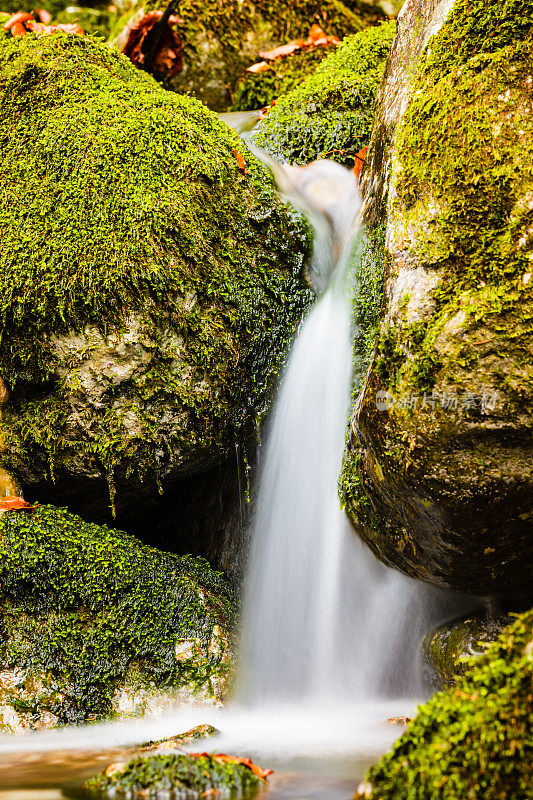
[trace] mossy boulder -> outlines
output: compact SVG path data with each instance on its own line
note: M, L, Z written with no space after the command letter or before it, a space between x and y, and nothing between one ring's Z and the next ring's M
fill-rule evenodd
M208 793L236 796L246 795L248 797L260 788L263 782L247 767L238 763L221 763L210 756L200 757L171 754L147 757L136 757L125 763L118 763L110 766L106 772L87 781L85 788L89 797L146 798L168 797L170 793L185 800L193 800Z
M533 778L532 765L531 732L533 728L533 610L520 616L480 658L474 659L468 672L455 686L437 694L427 703L419 708L416 716L391 751L370 769L355 798L374 800L454 800L461 797L473 800L524 800L529 797Z
M254 131L252 141L280 161L301 166L320 158L328 158L344 164L353 163L355 154L368 144L372 128L374 99L380 84L395 30L394 20L347 37L317 68L313 74L287 94L281 97Z
M0 374L11 393L2 410L3 466L19 475L25 488L54 479L79 495L77 486L91 478L117 488L117 506L121 501L121 486L156 494L164 482L204 471L234 455L236 444L252 435L257 421L268 407L278 371L298 321L312 296L301 275L309 244L306 225L278 199L269 173L251 154L241 140L198 101L166 92L149 76L136 70L125 57L88 37L27 35L21 39L0 36L0 89L3 203L1 213L3 244L0 260ZM243 154L247 170L240 169L235 150Z
M199 3L194 0L181 0L176 5L176 12L182 21L176 28L184 45L182 71L170 80L169 86L176 91L191 93L215 110L224 111L231 105L237 83L246 67L258 60L258 53L288 41L306 36L310 26L316 22L328 33L340 37L361 30L368 25L382 21L395 14L399 5L381 0L345 0L279 0L274 4L269 0L211 0ZM119 9L123 12L112 33L112 39L121 46L127 38L127 25L134 25L148 10L167 7L166 0L131 1L119 2Z
M533 408L532 339L533 327L532 260L533 122L531 85L532 3L455 0L439 4L436 11L415 0L406 4L399 18L399 37L392 51L380 96L364 188L366 195L366 218L371 231L385 224L386 236L381 257L385 265L384 297L375 352L362 396L356 401L341 483L345 507L358 532L380 558L412 576L474 594L517 592L531 588L533 508L533 444L531 432Z
M452 685L471 668L473 659L482 655L490 644L498 638L502 631L512 620L506 615L495 617L484 617L472 616L448 623L426 634L421 645L426 667L426 677L433 688L442 689Z
M0 727L9 732L110 717L134 716L169 706L173 700L217 702L223 698L232 657L232 637L235 606L234 595L219 573L214 572L204 560L162 552L140 544L134 537L106 527L87 523L63 509L43 505L33 512L7 512L0 518Z

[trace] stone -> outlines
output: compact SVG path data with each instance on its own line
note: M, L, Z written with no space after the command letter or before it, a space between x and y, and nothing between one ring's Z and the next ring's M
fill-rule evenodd
M375 261L384 268L384 288L376 340L363 388L354 405L341 485L344 506L358 533L382 561L429 583L478 595L530 591L532 574L533 518L532 365L533 299L529 277L532 260L533 126L530 48L533 25L530 3L451 0L428 3L408 0L398 18L398 30L377 102L376 118L362 183L365 200L364 214L370 235L384 244Z

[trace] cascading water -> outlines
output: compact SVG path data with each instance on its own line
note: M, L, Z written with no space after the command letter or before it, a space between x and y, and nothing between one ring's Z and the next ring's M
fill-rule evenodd
M248 703L323 697L334 700L418 689L415 653L404 621L417 627L416 590L410 580L381 566L356 538L339 506L338 487L349 407L352 369L350 297L358 255L360 198L354 174L333 162L321 161L302 169L274 165L278 180L287 197L305 209L315 228L315 246L310 278L317 288L327 287L301 327L290 354L274 410L261 469L244 606L237 697Z

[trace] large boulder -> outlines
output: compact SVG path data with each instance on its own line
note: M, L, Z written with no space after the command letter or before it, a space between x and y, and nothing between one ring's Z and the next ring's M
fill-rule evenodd
M0 519L0 731L16 732L109 717L130 717L163 710L176 701L218 703L225 697L231 663L235 604L233 593L219 573L214 572L204 560L170 554L147 547L123 532L88 523L62 509L41 505L35 512L5 512Z
M317 23L329 34L341 37L394 15L402 3L385 0L344 0L279 0L274 4L265 0L215 0L199 3L194 0L181 0L176 9L180 20L175 27L183 45L182 55L183 67L168 83L176 92L190 92L215 110L226 110L231 103L237 82L241 77L245 68L257 60L258 53L290 40L305 38L311 24ZM112 33L113 40L121 47L126 43L130 29L136 25L148 11L167 8L168 0L119 0L118 7L122 13Z
M109 503L106 481L118 508L141 490L154 497L165 483L215 468L235 455L235 446L254 436L257 421L268 407L280 362L311 294L301 276L308 247L308 233L300 218L278 200L270 175L227 126L196 100L167 92L145 73L138 72L124 56L91 39L70 35L37 36L30 33L20 39L0 36L0 90L3 200L1 213L3 244L0 260L0 374L10 393L2 409L3 467L20 477L23 487L32 493L53 481L69 495Z
M533 134L531 52L533 32L533 10L528 0L445 0L430 4L409 0L398 18L398 32L381 89L363 189L366 194L365 214L373 240L385 242L377 261L385 264L384 294L377 341L363 393L355 404L341 484L345 507L359 533L381 559L418 579L476 594L530 590L533 537L533 443L531 437L533 402L532 350Z
M473 660L467 673L456 685L436 694L429 702L419 708L416 716L391 751L370 769L354 800L403 800L415 797L419 800L456 800L463 797L472 800L524 800L531 796L531 728L533 721L533 694L531 690L533 673L533 610L524 614L503 632L498 640L480 658Z

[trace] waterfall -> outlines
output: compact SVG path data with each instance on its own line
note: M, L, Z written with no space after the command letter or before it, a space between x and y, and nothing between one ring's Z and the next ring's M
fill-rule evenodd
M321 161L304 168L273 166L285 196L306 210L315 230L314 256L309 278L322 293L302 325L292 348L280 386L261 463L244 604L237 690L238 698L252 704L272 700L333 699L379 696L417 690L416 648L404 622L417 629L420 616L414 582L381 565L357 539L339 506L338 487L350 402L352 367L352 328L350 300L360 241L359 211L361 203L354 174L333 162Z

